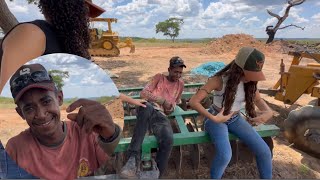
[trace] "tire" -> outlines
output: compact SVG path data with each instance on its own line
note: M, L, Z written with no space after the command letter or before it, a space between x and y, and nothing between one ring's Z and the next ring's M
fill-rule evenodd
M313 106L306 106L302 108L297 110L295 110L290 112L287 119L284 122L285 136L290 143L294 143L295 147L302 150L313 154L318 157L320 157L320 108Z

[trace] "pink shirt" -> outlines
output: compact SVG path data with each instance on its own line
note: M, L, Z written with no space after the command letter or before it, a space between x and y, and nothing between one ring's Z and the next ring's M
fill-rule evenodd
M183 93L184 84L183 80L179 79L179 81L175 82L173 82L169 81L165 75L161 74L157 74L153 77L152 81L147 84L141 93L142 94L148 97L148 100L155 102L159 97L163 98L174 106L178 103L180 102L182 91Z
M6 149L11 158L15 160L19 166L23 168L28 172L37 177L44 179L74 179L78 177L93 175L94 171L98 169L108 158L107 154L101 148L98 143L97 134L93 133L89 134L85 133L74 121L66 121L67 129L67 134L63 143L57 147L47 147L40 144L36 138L31 135L30 128L9 140L7 144Z

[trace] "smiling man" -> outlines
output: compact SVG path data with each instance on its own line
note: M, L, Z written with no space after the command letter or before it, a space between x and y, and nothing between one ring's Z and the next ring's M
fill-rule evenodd
M169 74L167 75L161 74L157 74L153 77L152 81L147 84L140 94L141 98L147 100L146 107L137 107L137 120L131 142L128 149L128 153L129 159L125 166L121 169L120 176L124 178L137 178L137 164L136 162L140 155L141 147L143 140L147 130L150 129L158 140L159 146L159 150L157 153L156 161L160 172L160 177L163 175L171 153L173 142L173 133L171 125L166 115L167 115L174 111L175 106L180 100L184 85L184 83L181 77L183 70L186 66L181 58L176 56L171 58L168 70Z
M60 107L63 102L63 95L62 91L57 90L52 78L41 64L33 64L31 65L24 65L17 70L10 80L10 86L12 95L17 106L16 111L28 124L29 128L18 135L10 139L7 144L6 149L11 158L21 167L34 176L45 179L73 179L79 177L93 175L94 171L96 170L108 160L108 157L114 150L119 141L121 131L120 127L113 123L112 117L104 106L95 101L84 99L80 99L71 104L67 109L69 121L61 121L60 112ZM77 113L70 113L78 108L80 108Z

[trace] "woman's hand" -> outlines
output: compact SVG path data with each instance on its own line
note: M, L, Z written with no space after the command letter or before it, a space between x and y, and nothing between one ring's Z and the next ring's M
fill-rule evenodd
M235 112L231 112L227 115L223 115L224 109L223 107L218 114L216 116L212 115L212 117L210 119L217 123L222 123L227 121L231 118L234 113Z
M257 117L253 118L251 118L248 120L252 122L256 125L259 125L264 123L273 117L273 115L272 111L260 111L262 112L257 112Z

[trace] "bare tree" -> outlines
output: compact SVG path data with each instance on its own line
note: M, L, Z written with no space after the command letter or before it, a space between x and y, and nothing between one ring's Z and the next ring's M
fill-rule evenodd
M0 27L3 31L4 35L5 34L13 27L17 24L18 24L18 22L14 15L11 13L5 1L6 0L0 0Z
M281 17L278 15L274 13L269 10L267 10L268 14L278 19L278 20L277 24L273 27L272 25L266 27L266 33L267 33L269 37L266 43L271 43L274 39L275 35L277 31L277 30L284 29L288 27L293 26L301 29L304 30L304 27L302 27L292 24L282 27L279 26L285 21L285 19L289 16L289 12L291 7L299 5L306 1L307 0L288 0L288 5L285 11L285 14Z

